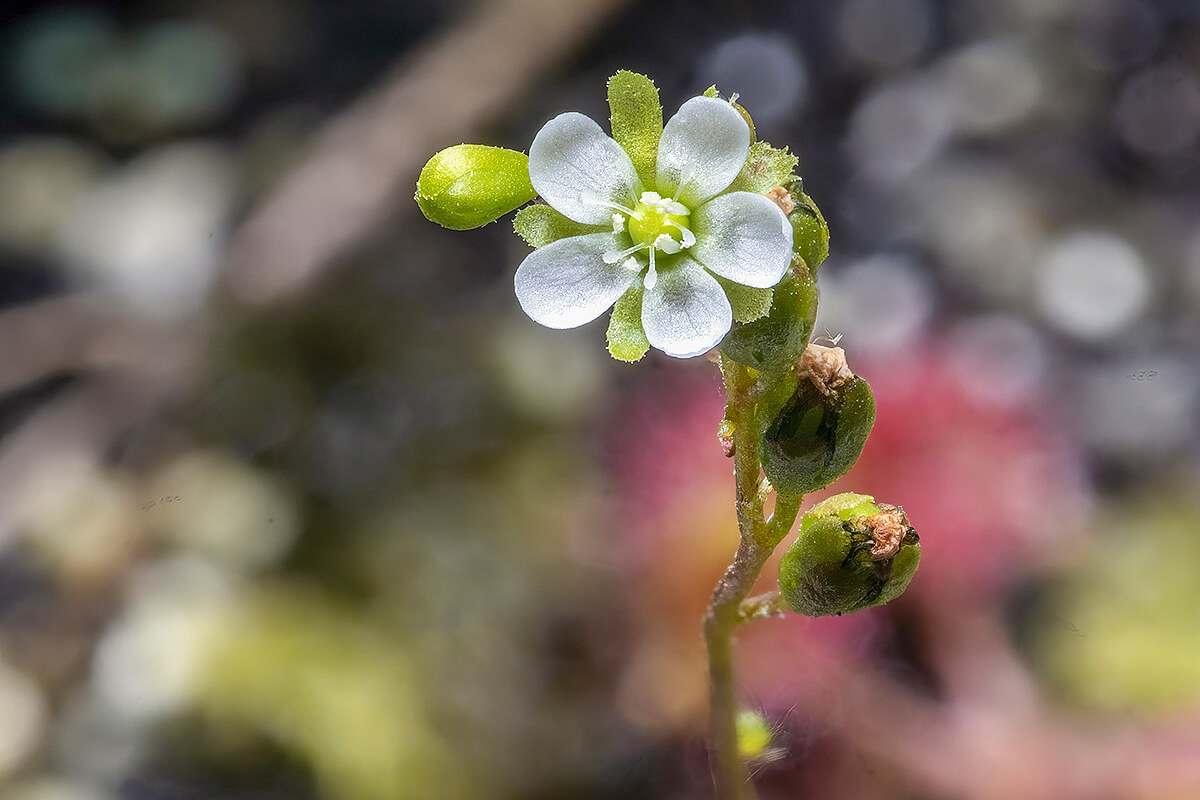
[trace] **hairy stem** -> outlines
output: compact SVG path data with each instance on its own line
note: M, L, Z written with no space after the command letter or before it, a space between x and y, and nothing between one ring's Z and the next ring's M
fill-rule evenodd
M758 390L757 372L721 357L726 389L726 420L732 433L736 491L736 506L740 540L734 559L716 586L704 620L704 633L708 652L710 681L712 768L719 800L752 800L756 796L745 765L739 754L736 731L737 702L735 693L732 634L740 620L739 607L749 593L773 550L788 532L798 512L800 497L777 497L776 510L770 520L763 520L763 504L765 495L755 439L755 403Z

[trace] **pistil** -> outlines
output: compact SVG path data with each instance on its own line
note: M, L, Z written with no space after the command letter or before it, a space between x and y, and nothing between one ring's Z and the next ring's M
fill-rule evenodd
M640 262L634 257L643 251L647 253L647 272L643 280L644 288L651 289L657 284L657 254L674 255L694 245L697 239L689 228L690 210L679 202L649 191L642 193L635 208L631 209L606 201L594 201L614 210L612 220L613 234L627 232L633 241L631 246L623 250L612 249L601 255L606 264L614 264L624 261L624 266L631 269L640 269Z

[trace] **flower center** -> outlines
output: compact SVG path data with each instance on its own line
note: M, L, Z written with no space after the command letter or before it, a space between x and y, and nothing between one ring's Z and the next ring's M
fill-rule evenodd
M614 234L627 230L633 242L631 247L623 251L609 251L604 254L604 261L614 264L624 259L627 267L640 271L643 265L633 255L646 250L648 257L648 272L642 284L648 289L653 288L657 281L655 253L674 254L695 244L697 239L689 227L690 211L686 206L672 199L662 198L657 192L643 192L634 209L613 205L617 212L612 215Z
M655 192L644 192L628 221L628 231L634 242L652 246L664 252L673 253L690 246L695 240L689 228L690 212L686 207L676 201L662 198Z

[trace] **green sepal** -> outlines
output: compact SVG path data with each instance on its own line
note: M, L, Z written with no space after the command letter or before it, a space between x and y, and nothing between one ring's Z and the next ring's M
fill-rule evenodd
M817 205L794 183L791 188L791 193L796 204L794 209L788 216L793 228L793 252L807 263L810 271L815 275L819 267L829 254L829 228Z
M809 342L815 322L818 298L817 287L803 261L796 260L790 272L773 289L773 298L766 316L745 324L735 323L721 345L722 352L733 361L769 373L784 373L793 366Z
M834 390L831 397L823 394L810 379L793 370L770 386L758 403L757 416L758 421L757 444L764 473L779 493L802 495L823 488L846 473L858 459L875 420L875 405L872 392L866 381L856 376Z
M781 149L775 148L765 141L756 141L751 144L746 161L742 169L727 191L748 191L760 194L764 194L779 186L787 186L796 179L794 171L799 159L785 148Z
M606 336L610 354L614 359L630 363L640 360L649 349L650 345L642 325L641 317L644 289L640 286L635 286L626 291L615 303Z
M663 129L662 110L657 89L649 77L621 69L608 81L608 99L611 114L610 119L613 138L627 153L644 185L653 186L656 179L657 150Z
M799 535L782 557L779 572L779 589L784 601L793 611L810 616L842 614L882 605L900 596L907 587L918 567L921 551L919 537L903 517L907 530L894 556L884 560L876 560L871 555L872 538L865 521L867 517L883 510L868 495L836 495L804 514ZM842 507L835 509L826 507L831 501Z
M503 148L470 144L462 144L441 150L427 162L419 176L414 197L423 214L430 220L452 230L466 230L486 225L533 199L536 195L529 178L527 154Z
M714 84L709 87L703 92L701 96L712 98L715 98L719 96L719 93L716 85Z
M765 317L771 308L773 297L773 287L763 288L746 286L727 279L718 275L714 275L724 290L732 308L734 322L747 323Z
M538 203L523 208L515 216L513 222L514 231L532 247L538 248L563 238L599 232L608 229L603 226L595 226L583 224L570 219L548 205Z

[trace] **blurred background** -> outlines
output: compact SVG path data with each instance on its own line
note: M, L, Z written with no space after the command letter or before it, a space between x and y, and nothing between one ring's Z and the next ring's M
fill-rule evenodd
M19 800L410 800L708 798L701 612L736 543L730 469L714 437L723 399L714 365L653 355L633 368L606 357L602 321L568 333L540 328L519 313L510 279L525 250L505 221L474 232L450 233L421 219L410 196L419 167L437 149L468 140L525 149L545 119L569 109L606 121L605 79L621 67L656 79L667 114L708 85L740 94L763 138L797 152L805 185L830 220L833 254L820 271L820 334L838 341L876 392L879 422L857 468L835 486L903 505L923 537L924 563L907 595L888 607L841 618L768 620L743 628L737 645L741 701L767 718L774 740L753 766L763 798L1200 798L1200 5L1192 0L659 0L168 0L89 3L7 1L0 18L0 798Z

